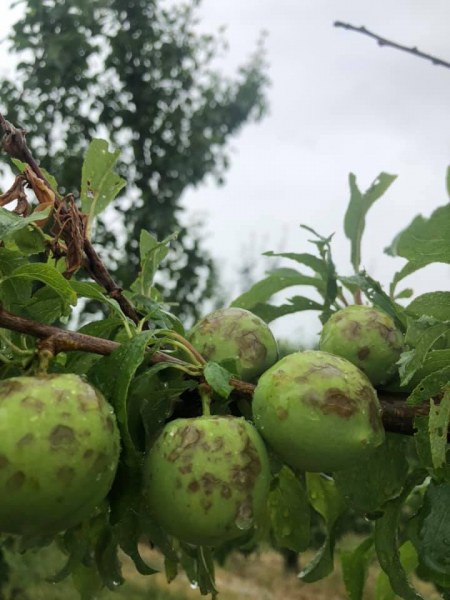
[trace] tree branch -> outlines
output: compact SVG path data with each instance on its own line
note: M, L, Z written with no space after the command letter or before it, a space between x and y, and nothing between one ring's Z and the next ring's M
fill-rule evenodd
M81 351L94 353L107 356L120 347L120 343L88 335L61 329L57 327L43 324L29 319L17 316L3 309L0 304L0 327L6 329L23 333L36 337L46 342L45 347L49 348L53 353L75 351ZM378 394L382 408L382 419L386 431L408 435L412 435L414 431L414 418L418 415L427 415L429 408L428 404L417 407L406 406L406 394ZM236 391L243 395L252 398L256 385L231 377L230 383ZM152 363L168 362L175 365L192 366L185 362L162 352L154 352L150 359Z
M45 185L55 198L55 208L59 218L68 221L74 217L73 210L71 213L65 206L63 200L53 188L45 177L36 161L33 157L26 143L26 131L15 127L5 119L0 112L0 126L4 134L2 142L2 147L11 157L16 158L27 164L35 175L43 181ZM100 285L118 302L124 314L137 324L141 318L130 301L122 293L121 288L117 286L89 239L84 236L82 242L82 250L84 254L84 265L90 276Z
M410 47L402 45L380 36L370 31L363 26L359 27L346 23L338 21L334 22L335 27L341 28L363 34L375 40L379 46L384 46L391 47L398 50L406 52L415 56L421 58L431 61L433 65L442 66L446 68L450 68L450 63L434 56L421 51L416 47Z

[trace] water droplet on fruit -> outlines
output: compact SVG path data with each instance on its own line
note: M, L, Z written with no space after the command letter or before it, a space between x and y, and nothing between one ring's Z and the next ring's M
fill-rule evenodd
M251 528L253 524L253 511L251 506L249 502L244 502L238 507L237 515L235 520L235 524L237 528L242 530L246 530Z

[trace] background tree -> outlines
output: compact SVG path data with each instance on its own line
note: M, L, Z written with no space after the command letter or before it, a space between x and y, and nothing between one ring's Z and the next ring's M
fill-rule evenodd
M267 78L262 46L258 44L253 55L238 71L234 78L225 77L214 67L214 61L226 47L223 36L202 35L197 30L196 10L200 0L172 3L158 0L24 0L24 15L15 25L10 38L11 52L20 58L14 77L2 81L1 110L12 120L27 129L29 145L65 191L78 190L83 153L91 137L108 135L113 145L122 151L119 170L128 183L125 195L120 196L107 223L99 221L95 237L106 252L113 276L126 288L135 277L139 268L138 247L140 229L145 228L161 239L178 230L162 279L166 301L178 303L178 315L197 317L201 304L213 294L215 271L212 259L202 247L199 227L187 229L181 222L181 199L185 188L199 184L210 174L220 183L228 164L227 141L246 122L260 118L264 114Z

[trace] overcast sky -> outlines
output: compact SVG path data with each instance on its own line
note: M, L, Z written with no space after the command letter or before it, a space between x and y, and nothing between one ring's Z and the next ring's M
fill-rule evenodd
M450 162L450 70L389 48L381 48L365 36L334 28L332 23L337 20L365 26L376 33L450 61L450 0L284 0L203 0L199 13L202 29L213 32L225 24L230 48L222 66L229 72L251 53L262 29L269 33L266 44L272 84L269 91L270 113L262 122L244 128L232 143L232 159L225 186L219 188L209 184L188 192L184 198L187 221L201 214L205 221L206 245L223 267L225 287L231 295L238 293L235 274L243 254L258 259L258 253L269 249L302 252L310 250L305 233L299 227L300 223L308 224L325 235L335 232L335 257L341 272L350 273L349 246L342 232L342 220L348 200L348 172L355 173L360 187L365 190L382 170L399 176L384 197L377 202L369 214L363 250L363 263L372 276L386 284L404 262L383 255L382 251L400 230L408 225L416 214L430 215L433 210L448 201L445 188L445 171ZM275 331L301 343L311 343L320 326L312 312L298 316L288 316L276 322ZM450 288L450 267L442 265L426 269L404 281L418 292ZM0 26L0 37L4 37L14 17L13 13L4 9ZM4 73L6 57L3 49L0 64Z

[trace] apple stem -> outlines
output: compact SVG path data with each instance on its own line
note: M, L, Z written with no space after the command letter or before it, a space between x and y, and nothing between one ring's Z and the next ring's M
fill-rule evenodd
M202 410L203 416L210 416L211 414L210 406L211 402L211 389L209 385L205 383L199 384L199 391L202 403Z

